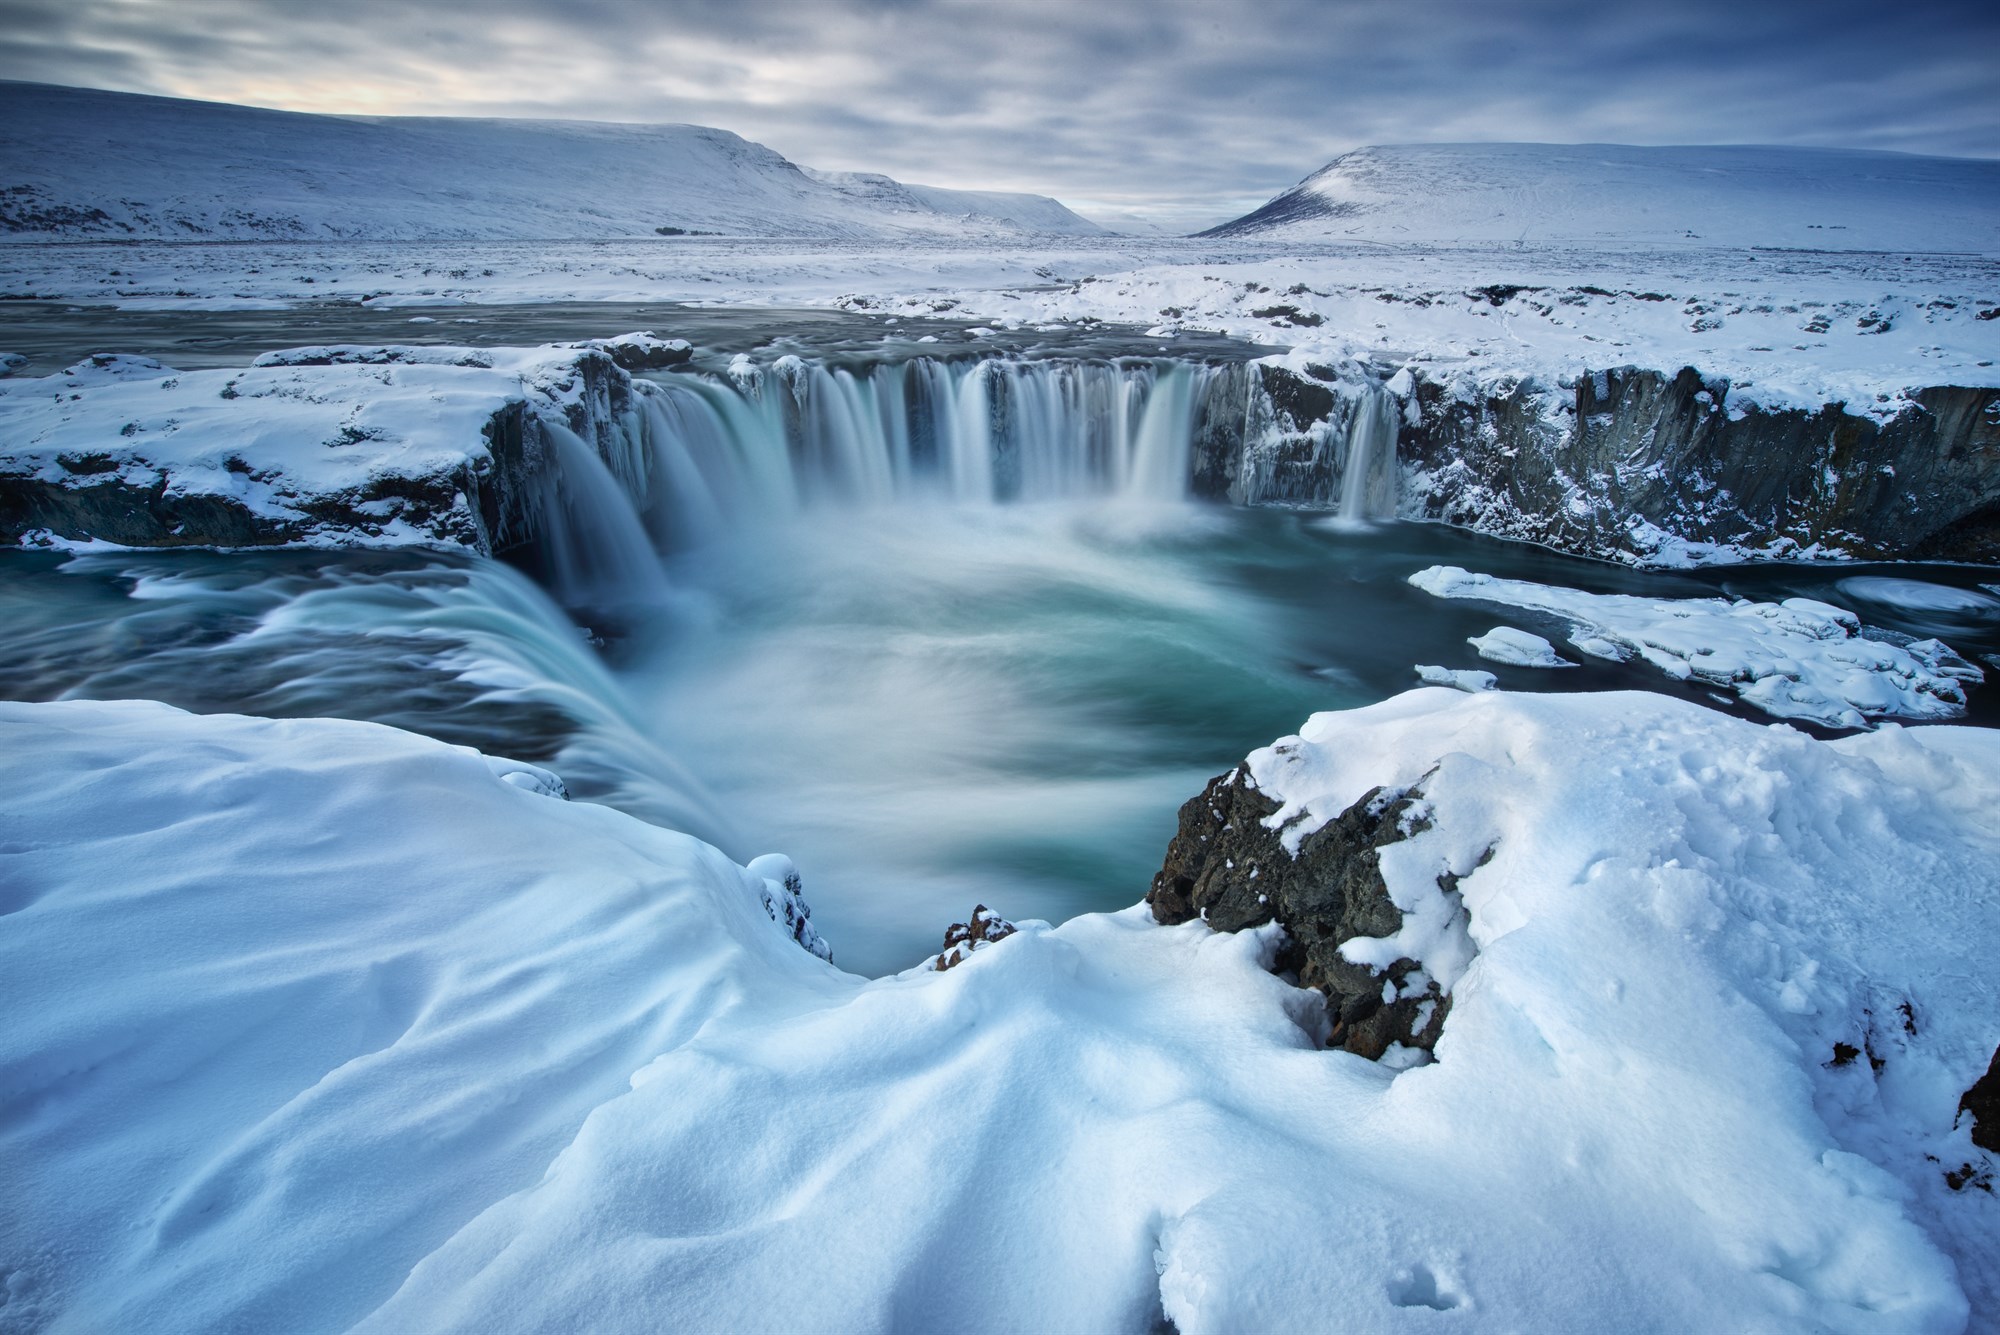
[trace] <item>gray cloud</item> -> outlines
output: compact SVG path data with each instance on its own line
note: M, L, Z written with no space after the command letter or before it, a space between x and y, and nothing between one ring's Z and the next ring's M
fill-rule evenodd
M1142 212L1175 224L1205 224L1247 209L1344 150L1368 143L1505 139L1650 143L1796 143L2000 157L2000 92L1992 73L2000 8L1951 0L1884 6L1873 0L1689 0L1629 6L1586 0L1407 0L798 0L769 3L621 0L349 0L317 5L249 0L0 0L0 75L323 112L525 116L687 121L730 128L814 167L881 171L923 183L1050 192L1083 209Z

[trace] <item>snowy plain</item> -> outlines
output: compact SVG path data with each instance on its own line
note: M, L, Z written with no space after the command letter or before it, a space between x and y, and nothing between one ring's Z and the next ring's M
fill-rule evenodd
M1481 1328L1680 1330L1958 1331L2000 1278L2000 1199L1946 1186L1943 1172L1975 1158L1955 1100L1987 1061L2000 904L1992 897L2000 737L1984 729L1891 729L1828 743L1653 696L1546 697L1418 691L1366 709L1319 716L1248 763L1302 834L1379 785L1420 788L1432 824L1383 858L1391 892L1414 908L1456 869L1472 947L1434 1063L1400 1071L1317 1047L1319 999L1265 972L1274 934L1154 927L1145 908L1022 927L958 967L862 982L800 949L763 906L770 887L698 842L556 795L552 775L369 724L192 716L149 702L7 705L5 1027L6 1316L25 1329L509 1330L711 1328L755 1317L773 1328L1137 1330L1165 1315L1184 1333L1311 1325L1336 1312L1349 1330L1434 1330L1441 1311Z
M1892 413L1907 390L1933 385L2000 386L2000 263L1991 255L1800 253L1682 246L1292 243L1163 239L883 244L694 239L586 243L438 242L323 244L56 244L8 249L0 266L0 299L146 309L283 307L329 301L419 307L582 300L836 307L895 319L950 317L1011 328L1117 322L1148 328L1169 353L1182 330L1213 331L1287 348L1294 364L1361 362L1390 373L1405 364L1469 384L1529 376L1553 385L1608 366L1692 367L1729 380L1732 401L1785 408L1846 401L1855 412Z

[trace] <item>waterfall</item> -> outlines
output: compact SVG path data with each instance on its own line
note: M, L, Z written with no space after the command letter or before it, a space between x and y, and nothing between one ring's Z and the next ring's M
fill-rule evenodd
M1131 496L1154 500L1180 500L1187 495L1189 463L1188 457L1194 405L1194 377L1186 367L1174 366L1159 376L1150 394L1132 442L1131 466L1124 489Z
M943 361L928 358L856 369L830 367L787 356L762 369L739 361L727 377L685 376L641 384L626 436L642 442L652 461L646 470L615 469L645 514L661 547L697 545L736 523L778 518L815 505L877 506L924 499L970 504L1091 497L1175 502L1188 494L1192 423L1214 368L1153 362Z
M633 380L630 408L586 427L595 440L582 439L556 414L535 417L547 461L539 548L552 590L570 605L604 607L659 600L665 593L658 554L701 547L742 526L780 522L808 507L870 508L903 503L993 504L1083 497L1172 503L1188 496L1193 423L1218 368L1153 361L917 360L851 368L786 356L762 368L740 359L725 375L678 375L662 381Z
M1343 521L1356 522L1393 515L1395 503L1397 419L1397 400L1379 387L1371 386L1356 405L1349 427L1346 453L1340 486L1338 514Z
M546 526L543 545L557 592L568 602L580 604L629 603L653 600L662 592L661 570L654 545L635 509L629 488L644 484L644 478L628 478L624 486L598 452L561 424L544 419L539 425L554 461L548 475L549 493L543 509Z

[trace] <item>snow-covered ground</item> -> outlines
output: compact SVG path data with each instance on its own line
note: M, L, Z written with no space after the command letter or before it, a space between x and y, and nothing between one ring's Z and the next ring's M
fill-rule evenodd
M581 244L35 245L0 250L0 297L145 308L259 308L333 300L411 306L587 300L844 307L894 318L942 315L1006 326L1105 321L1141 324L1169 351L1179 330L1212 330L1289 348L1297 365L1363 360L1388 370L1404 364L1470 384L1517 376L1553 385L1605 367L1635 365L1672 372L1685 364L1730 380L1732 401L1786 407L1845 401L1856 411L1892 411L1905 390L1929 385L2000 386L2000 265L1993 257L1829 252L1811 254L1682 247L1291 244L1122 239L1116 241L986 245L741 242L708 239Z
M1622 364L1727 378L1735 403L1893 412L1913 386L2000 386L2000 167L1989 161L1781 148L1491 144L1372 148L1342 156L1270 206L1294 221L1218 239L1112 237L1042 197L941 191L870 174L809 172L724 131L678 126L317 117L28 84L0 84L11 185L0 206L16 244L0 248L0 298L138 305L260 306L332 300L411 304L593 300L836 305L893 316L950 314L988 323L1138 322L1170 348L1179 329L1212 330L1289 345L1300 365L1357 359L1477 382L1528 376L1552 384ZM655 237L660 225L729 235ZM67 236L133 244L49 244Z
M1701 680L1732 691L1746 703L1777 717L1805 719L1831 727L1856 728L1878 718L1940 719L1963 716L1967 686L1984 680L1984 673L1935 639L1899 644L1865 636L1853 612L1809 599L1793 598L1780 603L1694 598L1652 598L1587 592L1472 573L1457 567L1435 566L1410 576L1410 584L1438 597L1471 600L1543 614L1568 626L1568 641L1584 654L1617 661L1637 658L1678 680ZM1513 628L1502 627L1471 642L1482 657L1519 666L1562 667L1549 642Z
M1954 1331L2000 1305L2000 1199L1956 1106L1999 1042L2000 733L1892 724L1832 743L1648 694L1518 696L1476 668L1423 665L1429 689L1312 721L1248 763L1295 841L1377 788L1420 789L1427 822L1383 853L1381 871L1410 923L1454 922L1451 1010L1433 1063L1399 1071L1322 1049L1321 1000L1268 973L1278 933L1156 927L1145 907L1020 928L954 967L861 981L823 961L781 859L742 869L702 843L563 796L558 776L368 724L191 716L148 702L0 706L0 1327L151 1330L1152 1329L1478 1329ZM1636 365L1727 378L1727 403L1895 413L1918 386L2000 386L2000 278L1990 170L1863 154L1849 178L1674 150L1515 155L1346 158L1314 189L1363 239L964 239L1070 226L1054 201L933 191L863 174L812 174L725 132L676 127L362 121L146 101L149 140L108 147L105 95L0 84L15 179L0 212L17 233L156 239L0 245L6 337L33 340L35 301L154 308L616 301L838 307L880 318L885 342L915 315L1010 327L1132 322L1165 352L1197 328L1278 344L1295 367L1363 363L1416 412L1412 371L1468 389ZM0 379L0 425L10 457L62 487L110 476L309 525L304 498L338 492L376 510L305 540L429 541L380 480L471 477L490 457L481 431L510 403L561 417L579 404L576 349L328 348L188 373L107 354L52 377ZM1973 672L1937 643L1887 644L1834 606L1600 596L1435 567L1413 581L1438 596L1481 598L1597 657L1635 657L1779 715L1834 724L1954 716ZM1557 664L1553 644L1502 625L1467 646L1507 666ZM1850 581L1859 602L1981 597L1875 575ZM1498 228L1500 206L1540 209L1549 226ZM658 225L792 238L649 237ZM1665 189L1668 225L1620 211ZM596 455L573 474L619 494ZM1697 225L1687 207L1736 200Z
M1214 229L1214 233L1300 240L1347 239L1398 242L1618 241L1622 243L1703 242L1710 246L1808 249L1960 251L1989 254L2000 248L2000 161L1852 150L1742 145L1658 147L1487 142L1372 146L1345 153L1252 213Z
M4 890L0 1267L6 1324L21 1329L547 1330L936 1328L1142 1330L1164 1313L1183 1333L1272 1328L1431 1329L1444 1313L1469 1329L1956 1331L2000 1294L2000 1199L1945 1173L1992 1171L1956 1111L1994 1046L2000 735L1961 728L1890 729L1827 743L1651 695L1538 696L1418 691L1360 711L1322 715L1248 764L1300 836L1380 785L1421 788L1429 825L1382 856L1391 895L1416 913L1451 868L1470 926L1436 1063L1399 1071L1318 1047L1319 1001L1264 971L1275 936L1153 926L1146 908L1022 928L945 973L920 969L865 984L801 950L764 905L776 887L692 840L556 795L552 775L369 724L192 716L145 702L0 706Z
M0 82L0 123L8 127L0 153L0 242L57 238L187 240L651 237L664 228L742 236L845 237L1100 234L1104 231L1045 196L910 186L874 174L814 173L727 130L699 126L459 118L337 117L30 83Z

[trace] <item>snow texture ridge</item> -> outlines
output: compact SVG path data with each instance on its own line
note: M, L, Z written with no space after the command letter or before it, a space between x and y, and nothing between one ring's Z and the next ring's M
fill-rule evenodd
M1103 230L1043 196L905 186L880 176L875 190L806 172L770 149L724 130L698 126L456 118L322 116L40 84L0 82L0 120L7 124L0 206L0 239L314 240L476 238L628 238L685 233L809 237L1097 235Z
M800 949L764 907L777 864L747 872L695 841L503 779L479 755L369 724L192 716L149 703L0 704L10 764L0 770L0 988L0 1169L11 1194L0 1228L8 1323L30 1329L483 1331L915 1327L956 1312L989 1329L1222 1331L1322 1326L1415 1331L1447 1309L1468 1329L1956 1331L2000 1294L2000 1200L1946 1177L1984 1164L1957 1111L2000 1036L1995 1010L2000 736L1978 729L1893 727L1828 743L1651 695L1533 696L1417 691L1366 709L1319 716L1248 763L1288 830L1329 820L1373 788L1422 789L1429 823L1381 855L1390 892L1414 905L1453 867L1476 952L1451 979L1452 1009L1431 1064L1403 1071L1314 1045L1320 999L1269 974L1274 932L1155 926L1144 908L1019 928L952 967L862 982Z

